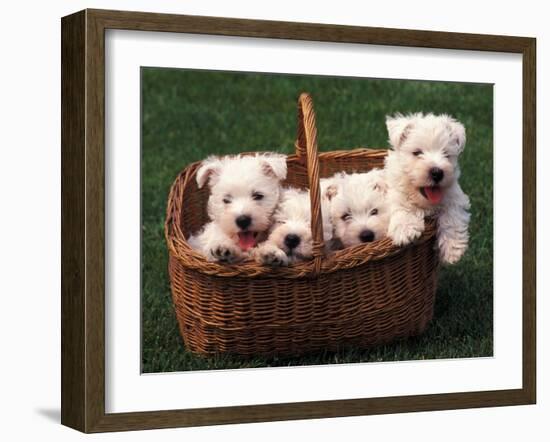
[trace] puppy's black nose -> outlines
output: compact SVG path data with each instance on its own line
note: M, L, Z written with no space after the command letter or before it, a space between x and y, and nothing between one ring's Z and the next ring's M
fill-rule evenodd
M284 240L285 245L290 249L294 249L295 248L299 245L301 240L299 236L295 234L287 234Z
M373 241L375 236L374 232L368 229L364 229L359 235L359 240L360 238L361 242L371 242Z
M237 217L235 221L238 227L244 230L250 226L252 220L250 216L246 215L239 215L241 216Z
M444 174L443 170L437 167L432 167L429 172L432 179L433 179L434 183L438 183L443 179L444 175Z

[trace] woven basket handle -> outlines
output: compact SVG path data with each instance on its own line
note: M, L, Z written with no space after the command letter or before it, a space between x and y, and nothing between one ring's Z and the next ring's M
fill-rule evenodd
M315 115L312 98L308 93L302 93L298 100L298 119L297 138L295 144L295 148L296 154L302 162L306 164L310 193L311 215L311 225L313 244L312 255L313 253L313 272L316 276L320 273L322 260L324 253L323 231L321 211L321 203L317 133Z

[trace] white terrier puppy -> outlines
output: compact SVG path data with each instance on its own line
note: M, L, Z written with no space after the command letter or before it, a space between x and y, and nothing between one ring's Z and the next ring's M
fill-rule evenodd
M341 173L327 180L323 180L322 186L324 199L330 200L330 217L334 230L334 237L341 242L342 246L347 247L370 242L386 237L389 223L390 211L390 205L387 199L387 185L385 179L385 171L378 169L374 169L366 173L355 173L351 174Z
M285 155L276 154L257 154L252 155L217 157L210 157L206 159L196 173L197 184L200 189L208 182L211 193L208 200L208 214L211 221L198 233L187 240L191 246L205 255L209 261L217 261L231 263L239 261L248 257L251 249L255 247L260 240L265 239L265 235L272 223L272 216L280 198L280 182L286 178L287 168Z
M302 260L312 258L312 252L313 240L311 230L311 215L309 191L292 188L285 188L282 193L280 202L274 215L274 222L268 239L257 247L254 254L256 259L259 263L271 265L287 265ZM332 240L332 226L329 218L328 207L322 204L321 209L323 228L323 238L326 246Z
M417 113L405 116L399 114L386 120L390 143L393 150L388 153L385 163L392 213L388 234L396 245L406 245L420 236L424 230L424 217L435 215L438 221L438 245L442 262L455 263L462 257L468 246L469 200L458 184L459 172L458 155L463 151L466 139L465 130L462 124L449 116Z

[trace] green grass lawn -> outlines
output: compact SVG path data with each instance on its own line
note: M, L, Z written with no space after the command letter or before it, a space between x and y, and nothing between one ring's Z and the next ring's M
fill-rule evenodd
M143 372L157 372L252 367L491 356L493 352L493 90L491 85L282 75L272 75L142 68L142 368ZM470 248L461 262L440 272L434 318L427 331L421 336L366 350L347 348L335 353L326 352L299 358L241 360L235 357L200 358L186 351L178 329L171 298L167 268L167 253L163 230L167 195L175 176L189 163L202 159L209 154L224 154L258 150L292 153L296 127L296 99L302 91L309 91L314 99L321 151L357 147L387 147L386 114L417 111L452 114L466 126L468 142L460 160L462 170L461 185L471 200Z

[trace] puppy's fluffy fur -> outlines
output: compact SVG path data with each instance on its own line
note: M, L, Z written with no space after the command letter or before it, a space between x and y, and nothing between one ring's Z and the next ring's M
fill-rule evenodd
M196 173L196 178L199 189L208 183L211 193L208 200L208 214L211 221L198 233L188 239L189 244L195 249L201 252L211 261L236 262L248 257L251 249L255 247L271 226L273 213L279 201L281 180L286 178L287 169L285 156L277 154L258 154L254 155L217 157L210 157L206 159Z
M313 242L311 230L311 215L309 191L292 188L285 188L282 193L280 202L274 214L274 223L268 238L264 243L260 244L254 253L256 260L262 264L273 265L287 265L302 260L312 258L312 250ZM323 228L323 237L325 244L329 244L332 238L332 228L329 217L328 208L323 203L321 209Z
M324 199L329 201L330 217L334 230L334 236L344 247L348 247L384 238L387 234L390 212L390 206L387 199L387 187L384 170L375 169L367 173L355 173L351 174L341 173L327 180L323 180L322 186Z
M399 114L386 120L390 143L392 148L385 160L385 168L389 189L388 194L392 207L392 213L389 228L389 235L396 245L405 245L419 237L424 231L424 216L436 215L438 220L438 244L441 260L446 263L455 263L462 257L468 246L469 200L460 187L458 181L460 173L458 157L464 148L466 139L464 126L450 116L418 113L404 116Z

